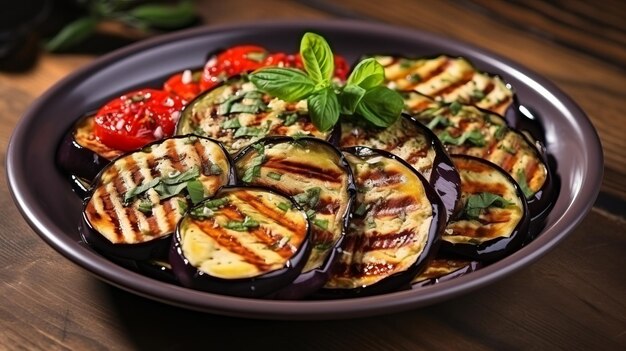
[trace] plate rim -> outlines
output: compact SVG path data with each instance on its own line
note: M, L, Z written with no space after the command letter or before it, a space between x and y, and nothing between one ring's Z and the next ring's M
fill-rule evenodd
M49 245L65 257L98 278L114 286L141 296L169 304L194 310L238 317L273 319L337 319L379 315L429 305L467 293L508 276L542 257L573 231L588 214L599 192L603 174L603 152L597 131L582 109L553 83L526 67L481 47L450 37L408 27L355 20L268 20L262 21L232 23L223 25L199 27L168 34L129 45L100 57L71 73L54 84L32 103L21 117L12 133L7 149L6 168L7 181L11 196L21 214L32 229ZM511 74L534 89L539 89L551 103L557 103L559 111L568 111L566 117L582 131L591 132L592 140L586 140L585 152L599 161L599 170L593 174L585 173L589 178L569 204L567 211L577 210L578 216L566 223L560 223L567 212L556 221L563 228L548 238L543 234L523 248L501 260L468 275L434 285L420 288L419 293L409 290L368 297L337 300L282 301L240 298L207 293L169 284L144 276L121 267L74 241L63 233L59 237L38 215L37 211L28 205L33 200L20 178L23 174L19 166L19 145L24 142L27 126L36 119L45 103L62 92L64 86L70 85L87 73L99 70L125 57L163 44L195 37L235 31L266 30L270 28L300 29L308 28L329 31L375 31L377 35L409 35L426 44L430 42L455 46L460 51L480 59ZM584 197L590 201L584 202L579 199Z

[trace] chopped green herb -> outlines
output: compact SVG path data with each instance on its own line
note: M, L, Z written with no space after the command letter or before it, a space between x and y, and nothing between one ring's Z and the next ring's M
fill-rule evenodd
M253 182L257 178L260 176L260 170L262 165L265 161L265 156L262 150L259 155L251 159L250 163L244 173L242 177L242 181L249 183ZM258 145L254 145L255 148ZM261 149L257 149L258 152ZM261 143L261 147L263 147L262 145Z
M516 174L516 179L522 191L527 198L531 197L534 193L533 191L528 184L525 173L522 169L519 169Z
M190 199L194 205L200 202L204 199L205 195L204 192L204 188L202 184L199 180L191 180L186 183L186 188L188 192Z
M290 126L296 123L299 117L296 113L291 113L289 114L282 114L281 113L280 118L284 120L283 125L288 126Z
M498 140L502 140L505 136L508 131L508 127L505 125L499 125L497 128L497 129L494 134L494 137Z
M285 212L287 212L290 208L291 210L291 204L283 202L282 202L278 204L277 203L277 207L281 210Z
M366 228L368 229L372 229L376 227L376 224L373 218L369 218L366 222Z
M205 136L207 135L205 131L199 126L194 129L193 134L200 136Z
M419 83L422 79L420 75L416 73L411 73L407 78L408 81L412 83Z
M449 105L449 108L453 115L457 115L460 111L462 108L462 106L459 102L455 101Z
M481 192L483 193L473 194L468 197L464 210L465 216L469 219L478 219L482 211L490 207L494 207L503 208L512 204L513 204L499 195L487 192Z
M181 215L185 215L186 211L187 211L188 205L187 201L180 199L178 200L178 204L179 214Z
M294 196L294 200L299 204L307 207L311 209L316 207L318 203L320 198L321 188L319 187L314 187L308 189L304 192Z
M200 174L199 168L195 167L189 170L184 172L180 172L176 171L173 173L162 178L162 183L169 185L178 184L182 182L185 182L189 180L196 179Z
M400 58L398 64L399 62L400 67L404 69L407 69L412 67L414 62L411 60L403 58Z
M231 113L231 108L233 104L234 103L244 98L244 95L232 95L226 99L218 106L217 111L216 110L217 115L227 115L227 114Z
M208 208L205 206L194 207L190 212L190 215L195 218L202 219L211 217L214 215L214 211L212 209Z
M212 163L208 168L208 170L205 170L205 174L210 175L219 175L223 173L223 171L221 167L214 163ZM206 172L207 171L209 172Z
M264 136L267 134L268 130L267 128L253 127L244 126L237 129L237 130L234 135L235 138L247 136Z
M252 228L255 228L259 226L259 222L253 219L248 216L246 216L243 222L235 221L229 221L224 224L225 228L237 231L247 231Z
M315 215L317 215L315 211L311 209L309 209L305 211L305 213L307 217L307 219L312 220L317 216Z
M241 127L238 117L236 117L229 120L225 120L222 124L222 127L225 129L236 129Z
M484 146L486 142L482 133L478 130L469 131L464 133L458 137L454 137L450 135L448 131L445 131L439 134L438 137L442 142L455 145L462 145L467 141L477 146Z
M233 103L229 110L229 113L256 113L264 111L267 107L261 100L255 100L254 103L250 104L245 104L238 102Z
M475 101L479 101L482 100L485 96L484 92L482 90L478 89L474 89L472 93L471 92L471 96Z
M148 182L131 189L125 193L124 198L124 203L129 203L131 199L143 193L159 184L161 180L161 178L157 177Z
M229 203L230 200L228 198L224 197L225 198L218 198L209 200L205 202L204 203L204 207L206 207L214 210L219 208Z
M433 129L437 127L439 125L446 127L450 125L450 121L446 118L440 115L438 115L428 123L427 127L432 130Z
M267 175L267 177L272 179L275 180L279 181L281 179L282 175L281 173L273 172L268 172Z
M363 216L367 210L367 206L365 203L361 203L354 212L355 215L359 216Z
M314 219L313 222L314 225L322 229L327 230L328 228L329 221L328 220Z
M141 201L138 206L138 210L145 214L151 214L152 212L153 205L152 202L148 201Z
M291 136L295 141L299 141L301 139L305 137L310 137L310 135L305 133L300 132L302 131L297 131L299 132L295 133L292 135Z
M508 153L512 155L514 155L516 154L516 150L513 148L509 146L502 143L498 148L503 150Z

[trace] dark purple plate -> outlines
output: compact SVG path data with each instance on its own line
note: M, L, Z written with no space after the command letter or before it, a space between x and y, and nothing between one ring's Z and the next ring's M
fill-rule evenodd
M101 279L121 288L155 300L200 311L243 317L281 319L321 319L348 318L394 312L432 304L485 286L512 273L536 260L554 247L580 223L590 209L599 191L603 169L603 156L597 133L583 111L553 84L522 66L482 49L447 38L419 31L377 24L341 20L325 22L271 22L189 30L142 42L104 56L60 81L33 104L15 129L7 153L7 169L9 186L17 206L30 225L46 242L63 255ZM55 166L54 153L65 132L79 116L98 107L109 98L121 92L155 82L172 72L202 65L208 52L235 44L258 43L272 50L297 51L302 33L310 30L324 35L336 52L353 61L363 54L396 52L414 56L444 53L468 57L482 70L499 74L515 88L522 104L531 108L544 124L548 152L557 161L553 168L560 179L559 196L540 235L526 246L498 262L462 277L423 288L370 297L327 301L273 301L222 296L171 285L130 271L106 259L81 243L78 228L81 212L81 200L72 192L70 182Z

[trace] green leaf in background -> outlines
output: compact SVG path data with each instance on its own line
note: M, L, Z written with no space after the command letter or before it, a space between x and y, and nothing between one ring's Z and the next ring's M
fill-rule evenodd
M399 117L404 106L403 98L396 92L384 86L377 86L367 91L358 105L355 112L360 115L373 124L380 127L387 127L393 124Z
M329 45L323 37L317 34L308 32L302 37L300 48L300 52L304 67L310 78L318 85L324 86L329 84L333 74L334 68L334 61L333 54Z
M169 29L180 28L193 22L196 18L195 12L192 3L189 1L183 1L176 5L169 5L149 4L138 6L129 11L128 15L148 25L153 27Z
M340 107L338 99L332 87L327 87L308 97L307 102L308 108L311 118L312 123L322 132L330 130L335 125L339 118L340 112Z
M70 23L63 28L59 33L46 43L46 49L51 52L61 51L80 43L93 34L99 21L97 19L90 17L81 18Z
M271 67L258 70L249 75L250 81L260 90L264 91L273 96L289 102L294 102L303 99L312 93L315 88L315 83L305 74L300 70L288 68L275 68Z
M369 58L362 61L358 64L350 75L347 81L347 85L357 85L366 90L374 88L381 85L384 81L385 76L384 73L384 67L373 58Z

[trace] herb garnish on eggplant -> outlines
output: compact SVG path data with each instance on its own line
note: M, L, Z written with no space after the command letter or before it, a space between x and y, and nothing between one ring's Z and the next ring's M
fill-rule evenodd
M448 223L442 238L441 252L480 261L493 261L499 259L520 248L528 236L529 215L525 197L521 189L512 177L499 167L488 161L471 156L463 155L452 155L452 159L461 177L461 188L462 192L461 201L462 208L458 215Z
M544 215L551 204L552 182L550 171L537 147L524 135L518 131L509 127L501 116L472 106L457 103L445 104L438 102L418 93L410 92L407 99L407 107L415 117L434 131L447 149L450 154L464 154L483 158L496 164L510 174L520 186L526 197L531 215L533 219Z
M386 292L409 282L426 264L436 245L445 224L445 210L439 198L425 179L408 164L399 158L387 152L364 147L344 148L344 154L352 169L357 187L357 194L351 217L349 229L344 242L339 260L335 263L330 280L326 283L321 295L351 296L356 294L365 295Z
M216 196L206 200L190 210L180 222L173 239L169 257L175 275L184 286L222 294L249 297L264 296L289 284L299 275L310 253L309 233L310 229L305 212L288 197L267 189L251 187L228 187L220 190Z
M340 147L364 146L387 151L401 158L424 176L435 189L443 201L448 218L453 214L460 196L460 180L458 174L445 150L433 132L407 114L403 114L395 123L386 128L378 128L373 126L347 121L342 122Z
M511 109L514 102L514 94L510 87L498 76L478 71L467 59L460 57L453 57L442 55L432 58L412 58L397 56L387 56L379 55L373 57L385 67L386 84L391 88L402 91L414 90L422 94L427 95L445 102L458 102L472 104L499 114L504 115Z
M234 181L234 176L228 154L221 145L212 140L195 136L170 138L150 144L142 149L125 155L116 159L99 174L94 183L91 196L85 202L81 227L81 233L85 241L106 254L140 260L145 260L163 256L169 246L169 237L189 206L213 195L220 187Z
M257 90L248 80L246 75L232 78L199 96L188 104L184 109L176 129L176 135L194 134L211 137L223 143L227 150L233 154L266 136L306 134L315 137L328 140L333 136L333 131L321 132L311 123L308 113L306 99L296 103L288 103Z
M235 165L240 180L246 184L266 186L292 196L296 202L302 206L312 224L312 252L301 276L291 285L279 293L276 297L285 298L299 298L317 290L324 284L328 277L330 267L343 240L348 221L348 216L355 192L351 170L341 153L329 143L316 138L306 137L295 139L288 137L268 137L242 150L235 160Z

